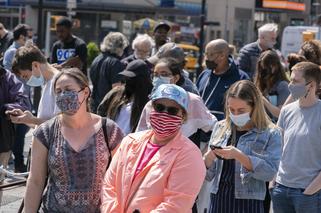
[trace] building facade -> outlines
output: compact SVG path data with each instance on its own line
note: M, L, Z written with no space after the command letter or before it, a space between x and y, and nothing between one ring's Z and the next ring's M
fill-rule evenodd
M66 16L71 11L72 18L76 21L74 33L83 39L87 42L93 41L99 44L105 35L112 31L119 31L124 33L128 38L132 39L138 31L137 26L133 24L137 20L145 18L150 18L154 20L167 20L182 28L182 30L192 35L199 30L201 3L196 0L169 1L157 0L79 0L75 1L69 0L43 0L43 24L41 27L42 33L46 38L47 50L56 39L54 24L59 16ZM8 0L0 6L0 10L7 11L0 14L0 22L3 22L8 29L11 29L19 23L26 23L32 26L35 32L37 32L38 26L38 18L39 0ZM73 8L70 10L67 8L71 4Z
M42 35L46 35L46 49L48 53L50 45L56 40L54 22L58 16L67 15L68 10L67 8L68 2L74 2L72 12L72 16L76 23L74 33L82 38L87 42L93 41L98 44L109 31L119 31L124 33L128 38L132 39L138 30L134 23L137 20L144 18L150 18L156 20L167 20L179 26L179 32L188 35L186 40L191 43L198 45L198 40L200 26L201 4L202 0L76 0L43 0L43 26L40 27L42 31ZM238 48L257 39L257 29L265 23L274 22L278 24L281 32L284 27L290 25L310 25L315 17L321 12L320 3L321 0L292 0L290 1L282 0L206 0L206 21L217 24L205 26L205 42L218 38L223 38ZM11 29L19 23L26 23L32 26L35 32L37 32L39 0L6 0L0 2L0 22L4 23L7 28Z
M318 0L293 0L289 1L283 0L227 0L223 1L217 0L211 0L207 2L207 20L211 22L217 22L219 26L207 26L206 28L207 41L218 38L224 38L230 43L235 45L238 49L248 43L255 41L257 38L257 29L265 23L273 22L279 24L279 40L281 40L282 32L285 26L302 25L311 25L311 7L315 7L312 13L318 14L315 8L321 6L312 6L317 4L313 1L320 1ZM277 45L281 45L279 41ZM321 13L321 8L319 10Z

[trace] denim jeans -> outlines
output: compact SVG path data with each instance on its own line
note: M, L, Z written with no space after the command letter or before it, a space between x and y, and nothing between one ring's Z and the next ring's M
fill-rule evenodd
M273 188L271 195L273 206L273 212L276 213L320 213L321 211L321 190L316 193L312 195L303 195L304 189L300 189L287 187L280 184L276 184L275 188Z

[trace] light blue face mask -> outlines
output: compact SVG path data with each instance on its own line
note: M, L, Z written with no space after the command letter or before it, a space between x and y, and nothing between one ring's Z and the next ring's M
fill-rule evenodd
M248 112L243 114L237 115L233 115L230 111L230 118L235 125L239 127L243 127L244 126L251 120L250 115L250 113Z
M156 76L154 78L153 76L153 81L152 83L154 88L152 89L155 90L161 85L164 84L170 84L171 77L170 79L170 77Z
M41 86L43 85L45 81L43 75L41 75L38 77L37 77L33 75L32 75L28 81L27 80L27 85L31 86L32 87L36 87Z

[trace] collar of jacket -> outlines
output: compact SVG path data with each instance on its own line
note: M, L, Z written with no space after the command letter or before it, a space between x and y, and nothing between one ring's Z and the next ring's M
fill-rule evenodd
M235 70L239 70L238 69L234 61L234 60L231 55L228 58L229 67L226 72L223 73L218 75L219 74L215 74L212 70L210 70L211 74L212 75L220 77L228 77L232 75L235 75Z
M106 51L101 53L106 56L111 56L120 60L122 58L117 55L117 54L109 52L110 51Z

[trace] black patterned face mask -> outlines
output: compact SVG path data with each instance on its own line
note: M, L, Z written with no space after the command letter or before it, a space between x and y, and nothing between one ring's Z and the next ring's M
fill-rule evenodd
M83 89L79 91L64 91L58 94L57 95L56 99L56 103L58 107L61 111L62 113L73 114L77 113L83 101L80 103L78 99L78 93L82 91Z

